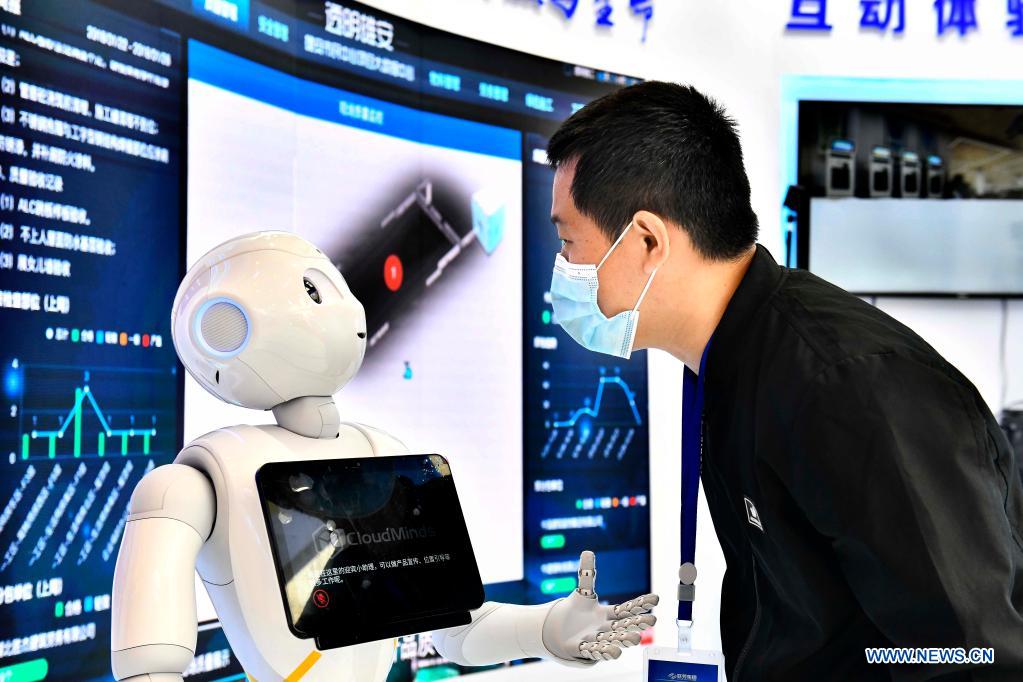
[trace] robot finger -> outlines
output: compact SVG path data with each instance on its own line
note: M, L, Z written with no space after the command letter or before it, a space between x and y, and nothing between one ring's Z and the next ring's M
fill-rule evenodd
M611 607L612 614L612 618L620 618L632 615L640 615L650 612L659 602L659 596L655 594L646 594L615 606Z
M637 632L630 633L625 633L624 637L621 641L621 647L626 648L636 646L642 642L642 634Z
M613 660L619 658L622 652L621 648L615 643L603 642L585 641L580 644L580 657L585 659L598 661L605 660Z
M594 552L586 550L581 553L580 558L578 576L578 586L576 591L581 595L587 597L591 597L595 596L595 580L596 576L595 559Z
M595 638L589 638L598 642L609 642L624 647L628 647L637 645L641 642L642 636L639 632L621 631L602 631L597 634Z
M632 616L611 622L611 631L639 632L653 626L657 620L656 616L646 614L642 615Z

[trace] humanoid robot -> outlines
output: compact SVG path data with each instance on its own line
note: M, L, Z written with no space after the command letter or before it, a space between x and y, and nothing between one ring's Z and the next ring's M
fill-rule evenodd
M393 660L393 639L319 651L311 640L296 637L289 628L278 589L278 577L254 476L265 463L407 454L404 444L382 431L359 424L341 422L332 397L358 372L366 347L365 311L333 264L314 246L289 232L262 232L235 238L210 251L191 267L179 288L172 313L172 335L177 353L189 373L209 392L228 403L273 412L277 425L226 427L201 436L184 447L173 464L158 467L143 478L134 491L114 576L112 619L112 666L115 679L136 682L178 682L194 655L198 635L193 576L197 569L237 658L251 680L382 682ZM434 643L441 655L463 665L480 665L529 657L551 658L568 665L584 666L620 656L622 648L639 643L640 631L654 624L655 595L646 595L615 606L600 605L594 592L594 556L586 551L581 559L579 588L568 597L533 607L487 602L471 614L471 624L434 632Z

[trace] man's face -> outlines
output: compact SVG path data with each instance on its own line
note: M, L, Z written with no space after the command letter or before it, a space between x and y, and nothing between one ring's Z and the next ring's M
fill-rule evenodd
M599 264L613 243L591 218L579 212L571 195L571 187L574 174L574 164L564 164L556 171L553 183L553 194L551 218L562 242L561 255L572 264ZM642 270L641 263L643 243L630 231L600 268L598 274L600 285L598 292L598 303L603 313L609 317L633 308L645 283L646 277Z

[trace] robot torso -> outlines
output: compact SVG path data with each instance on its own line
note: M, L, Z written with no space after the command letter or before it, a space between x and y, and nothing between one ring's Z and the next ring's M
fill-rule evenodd
M381 682L386 679L393 658L394 644L392 639L319 652L312 639L298 639L289 628L256 482L256 473L265 463L407 454L404 444L381 431L362 425L342 423L337 439L306 438L275 425L259 426L234 426L213 431L189 443L174 461L203 471L213 483L217 507L213 531L198 555L197 568L230 643L249 678L259 682L300 679L304 682L351 680L359 682Z

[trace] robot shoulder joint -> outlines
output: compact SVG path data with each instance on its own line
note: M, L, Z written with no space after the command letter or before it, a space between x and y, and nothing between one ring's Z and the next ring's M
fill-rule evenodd
M180 521L192 527L205 541L211 533L216 513L216 498L212 483L202 472L190 466L179 464L168 464L154 469L141 480L135 489L130 502L130 521L148 518L169 518Z

